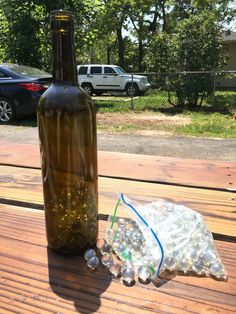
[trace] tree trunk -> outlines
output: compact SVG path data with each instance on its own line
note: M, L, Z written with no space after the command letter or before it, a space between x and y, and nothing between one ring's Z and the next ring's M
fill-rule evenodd
M166 30L166 19L165 4L165 0L164 0L159 4L161 4L162 16L163 23L162 26L162 31L165 32Z
M119 66L124 67L125 63L124 54L125 51L124 47L124 43L122 35L122 29L121 27L116 29L117 36L118 48L118 56L119 62L118 60Z
M31 17L31 0L29 0L27 6L28 4L28 16Z
M156 31L157 27L157 20L160 15L158 11L158 6L156 3L155 11L152 21L151 20L148 30L149 28L149 33L150 31L153 35Z
M111 47L107 47L107 64L110 64L110 57Z
M143 63L142 65L143 59L143 44L142 39L139 39L138 46L138 71L141 72L142 72L143 68Z

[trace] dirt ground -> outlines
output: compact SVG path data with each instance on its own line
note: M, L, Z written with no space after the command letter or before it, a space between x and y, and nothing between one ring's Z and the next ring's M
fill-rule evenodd
M139 113L97 113L97 121L100 126L105 126L107 131L111 131L116 128L122 125L131 125L132 129L128 132L143 134L144 135L156 135L160 134L165 135L169 135L172 133L162 130L158 130L157 127L159 128L164 125L179 126L186 125L191 123L191 119L187 117L175 116L167 116L163 114Z

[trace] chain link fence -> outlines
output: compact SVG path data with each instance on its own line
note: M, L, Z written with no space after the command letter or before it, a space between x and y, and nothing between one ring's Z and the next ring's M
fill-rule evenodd
M213 106L217 105L217 95L232 92L232 97L236 96L236 71L197 71L193 72L170 72L134 73L130 73L131 77L130 88L130 92L128 96L126 92L115 92L104 93L100 96L94 96L95 102L98 108L109 109L113 106L115 111L119 108L121 110L158 110L158 108L170 106L171 103L174 106L178 105L181 101L187 105L196 104L200 105L206 103ZM140 81L141 76L147 77L147 81L142 79L150 84L150 88L144 92L137 93L137 87Z
M216 105L216 93L219 91L225 91L236 92L236 71L223 71L219 72L213 71L197 71L193 72L175 72L153 73L132 73L132 88L137 82L137 75L146 76L151 87L142 96L131 92L130 97L130 109L135 109L138 107L143 106L147 109L155 109L156 106L161 104L165 105L166 103L176 105L181 102L185 102L188 104L196 104L200 105L205 101L214 106ZM136 89L131 88L132 91Z

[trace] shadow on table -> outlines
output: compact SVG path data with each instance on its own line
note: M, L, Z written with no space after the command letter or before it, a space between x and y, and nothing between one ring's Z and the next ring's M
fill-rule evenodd
M73 301L75 309L80 313L93 313L97 311L101 305L100 296L108 287L111 281L111 279L106 269L100 266L97 271L91 271L89 270L83 257L79 256L65 256L57 254L48 249L47 251L48 257L49 283L52 290L57 296L65 300ZM62 311L68 309L68 305L62 301L60 304Z

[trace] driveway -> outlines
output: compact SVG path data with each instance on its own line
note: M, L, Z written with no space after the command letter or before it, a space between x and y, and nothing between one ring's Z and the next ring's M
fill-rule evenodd
M124 152L140 154L145 154L174 157L198 159L209 159L229 161L236 162L236 139L217 139L171 136L167 135L155 134L149 135L133 134L98 132L98 149L100 150ZM37 127L32 127L8 125L0 125L0 138L7 141L38 144L38 132Z

